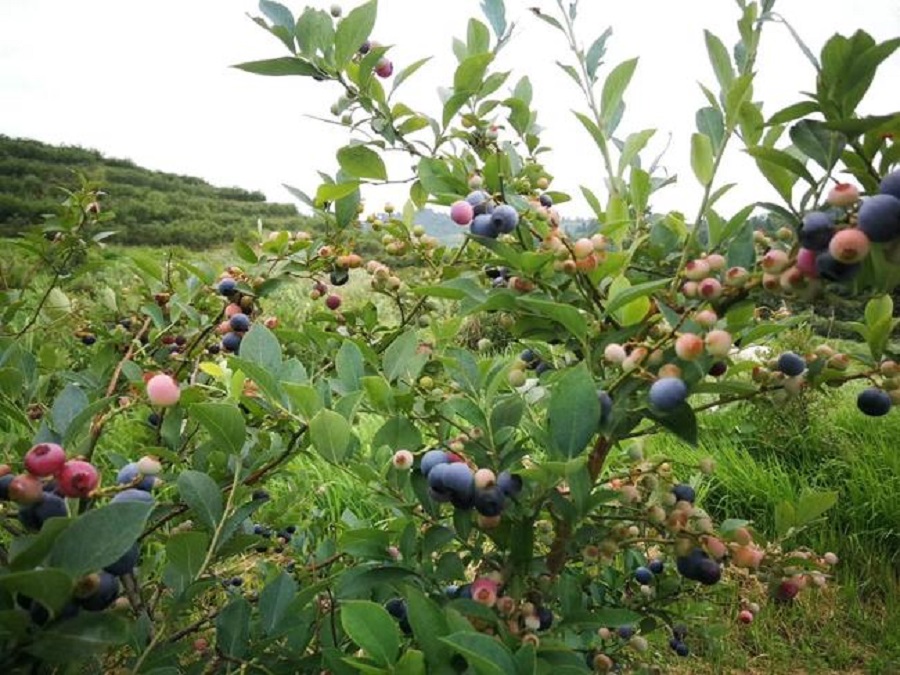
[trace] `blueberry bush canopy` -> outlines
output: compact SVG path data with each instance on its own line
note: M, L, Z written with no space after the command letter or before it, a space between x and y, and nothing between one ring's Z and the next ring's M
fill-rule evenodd
M230 264L122 252L132 271L128 285L98 287L96 257L114 222L99 187L86 179L45 221L11 243L19 258L4 277L0 335L0 421L9 460L0 469L0 643L2 672L55 672L212 673L583 673L633 669L666 653L692 659L711 607L732 603L734 620L745 624L769 607L735 600L738 575L752 574L781 605L829 583L837 558L796 544L798 534L835 506L835 492L811 492L779 506L772 534L739 517L717 522L703 509L702 483L715 461L689 465L643 454L641 437L661 432L698 444L698 415L730 403L867 380L858 414L882 417L898 400L900 368L894 360L892 292L900 280L897 115L858 115L857 110L878 69L900 42L836 34L815 57L816 77L799 103L771 112L754 95L760 35L775 27L774 1L737 2L737 44L705 32L713 77L704 77L690 164L703 194L694 218L653 210L654 195L672 181L643 154L654 131L617 135L638 59L609 60L610 29L581 46L576 1L528 17L572 49L561 70L586 99L576 118L607 171L596 185L557 186L549 172L528 78L493 69L496 55L515 34L501 0L488 0L453 47L458 63L435 111L419 111L396 98L427 60L397 64L378 39L376 0L345 11L301 10L262 0L255 22L275 38L282 55L236 66L250 74L314 78L336 101L332 111L347 127L348 139L319 185L292 190L313 214L306 230L262 229L254 241L237 240ZM808 352L737 358L804 320L793 308L851 297L860 302L852 326L862 346L850 353L825 344ZM781 199L722 213L716 207L729 186L717 176L730 151L748 153ZM447 247L412 222L425 205L448 209L465 239ZM558 212L577 188L595 213L596 229L569 237ZM409 202L372 211L362 200L368 186L409 179ZM283 491L286 474L327 470L314 496ZM312 506L340 488L365 502L356 515ZM386 152L405 152L415 170L411 177L388 174ZM377 254L358 248L364 226L381 237ZM301 309L288 293L298 287L309 297ZM348 300L353 284L366 286L364 299ZM493 328L471 337L474 322ZM757 311L776 300L782 312Z

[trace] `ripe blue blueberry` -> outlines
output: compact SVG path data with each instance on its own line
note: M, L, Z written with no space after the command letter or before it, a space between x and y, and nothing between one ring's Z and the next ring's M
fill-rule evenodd
M449 466L449 463L443 463L433 466L427 475L428 486L433 490L447 494L449 498L449 490L446 490L444 483L444 477Z
M236 354L239 353L242 338L240 334L235 332L230 332L223 336L222 343L222 348L228 351Z
M718 562L710 558L707 558L699 562L698 569L698 574L696 580L705 585L713 585L719 582L721 578L721 568Z
M499 235L499 231L490 214L478 214L473 220L470 226L470 231L473 235L496 239Z
M537 610L537 616L539 620L539 625L538 630L542 631L547 630L552 626L553 620L553 613L548 607L542 607Z
M499 232L504 234L511 233L515 228L519 220L519 216L515 208L507 204L501 204L495 209L491 215L492 223Z
M700 563L709 558L701 548L694 548L688 555L676 557L676 567L679 573L684 577L688 579L698 581L701 574Z
M522 351L519 358L528 365L537 364L538 356L534 350L530 349L525 349L527 350Z
M649 393L649 400L652 406L661 411L670 411L676 408L686 400L688 393L687 385L680 378L672 377L658 379L651 387Z
M122 467L117 474L116 482L120 485L130 485L137 479L140 474L137 463L131 462ZM133 485L133 488L150 492L153 488L156 480L153 476L145 476L137 485Z
M859 393L857 400L857 406L860 411L869 416L882 416L888 414L892 406L892 402L889 394L880 388L874 387L870 387Z
M488 517L494 517L500 515L503 511L505 500L503 491L496 485L476 491L474 504L476 511L482 515Z
M900 200L900 169L897 169L883 178L880 184L880 192L894 197Z
M473 208L475 215L490 214L494 209L494 204L489 195L485 192L480 190L476 190L467 195L465 199Z
M249 330L251 323L249 317L243 313L237 313L232 316L229 321L232 330L239 332L245 332Z
M652 581L653 577L653 573L650 568L644 567L639 567L635 570L634 575L635 581L641 584L648 584Z
M802 374L806 369L806 362L802 357L792 352L785 352L779 356L777 363L777 370L790 377Z
M545 193L540 195L539 200L540 204L545 207L549 208L553 206L553 199L549 194Z
M813 211L808 213L804 216L799 238L802 246L812 250L819 251L827 249L830 241L836 230L833 217L829 213L818 211Z
M45 493L41 502L27 505L20 508L18 514L19 519L26 528L33 531L39 531L46 520L56 517L68 517L68 512L65 500L55 493Z
M15 477L15 474L10 473L0 477L0 500L4 500L4 501L9 499L9 492L8 494L9 485Z
M439 464L444 464L450 462L446 452L442 450L434 449L435 450L430 450L423 455L420 464L420 470L423 475L427 476L433 468Z
M664 565L663 561L657 559L652 561L648 564L648 568L652 573L657 575L662 573L664 570Z
M111 605L118 595L120 587L118 578L110 573L104 571L99 573L99 582L95 592L89 596L80 600L81 607L89 611L102 611Z
M472 498L475 489L474 478L472 471L464 462L455 462L448 465L443 474L442 479L443 489L450 492L462 501Z
M218 285L218 291L221 295L226 296L230 296L235 293L237 288L237 284L235 280L229 277L221 280Z
M863 200L858 212L858 227L873 242L882 243L890 241L900 235L900 199L892 194L877 194Z
M818 275L822 278L826 280L838 283L848 281L858 274L861 269L861 263L846 264L833 257L830 252L826 250L816 257L816 270Z
M695 491L689 484L678 484L673 486L672 491L677 501L685 501L692 504L694 503L696 496Z
M634 635L635 631L633 626L629 625L623 625L617 628L617 632L618 636L624 640L628 640Z
M523 485L523 481L520 475L510 473L509 471L502 471L497 478L497 484L506 497L515 497L522 491Z
M611 397L606 391L598 390L598 399L600 406L600 423L605 424L608 420L613 408L613 402Z
M683 657L687 657L690 652L689 647L683 642L679 642L675 647L675 651L678 656Z
M111 503L123 503L136 502L153 504L155 500L153 496L148 492L134 488L129 488L118 493L111 499Z
M540 361L535 367L535 373L539 376L548 371L553 370L553 366L549 363L544 361Z
M139 545L136 543L117 560L104 568L104 571L116 576L121 576L132 572L138 560L140 550Z

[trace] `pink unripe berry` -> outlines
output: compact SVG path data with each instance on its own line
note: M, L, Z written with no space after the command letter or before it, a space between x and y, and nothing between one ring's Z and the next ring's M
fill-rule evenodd
M731 349L732 345L732 336L728 331L717 329L711 331L707 334L705 342L708 353L714 356L721 357L727 356Z
M726 262L725 257L718 253L714 253L706 256L706 261L708 264L711 271L718 271L724 269Z
M388 555L393 561L397 562L402 561L403 557L402 553L398 547L391 545L387 547L386 551Z
M686 281L683 285L681 290L684 296L688 298L693 298L697 297L698 291L698 283L694 281Z
M34 476L41 477L53 475L60 471L66 460L65 450L60 445L53 443L40 443L32 447L26 454L24 460L25 469Z
M75 459L67 461L57 476L58 484L58 490L64 497L81 498L87 498L98 487L100 478L99 474L95 467L87 461Z
M680 378L682 374L682 369L678 365L671 363L663 365L659 370L657 375L661 378L665 378L669 377ZM702 341L701 343L701 349L702 347Z
M831 566L838 564L838 557L832 552L828 552L824 554L823 559L825 563Z
M753 613L748 610L743 610L739 612L738 617L739 622L745 624L749 624L753 621L754 617Z
M602 653L596 655L593 660L593 669L599 673L606 673L612 670L614 663L612 659L607 655Z
M600 234L595 234L590 239L593 245L595 252L600 252L605 251L608 245L607 239L604 235Z
M386 57L381 57L377 63L374 70L377 75L382 78L387 78L392 75L394 66L392 62Z
M166 374L157 374L150 379L147 383L147 393L149 400L152 405L165 406L171 406L177 403L180 397L180 390L176 381L170 376Z
M859 190L855 185L847 183L837 183L829 192L826 198L827 203L833 206L840 207L845 207L854 204L859 198Z
M688 280L698 281L708 276L710 272L710 265L706 260L700 259L690 261L685 265L684 274Z
M698 312L694 318L695 322L704 328L711 328L718 322L718 316L713 310L707 309Z
M850 264L859 262L865 258L869 251L870 247L870 242L865 233L858 229L850 228L837 232L832 238L829 244L829 251L834 258L843 263Z
M269 329L275 329L278 325L278 318L273 316L274 317L266 317L263 322L265 327Z
M749 545L752 541L752 536L749 530L743 527L739 527L733 531L733 537L734 541L740 545L744 546Z
M698 283L698 295L702 298L709 300L715 299L721 296L722 292L722 285L716 278L706 278Z
M780 275L772 273L763 273L762 284L765 289L773 292L781 288Z
M154 476L158 474L162 471L162 466L160 462L156 457L147 455L140 458L137 463L137 468L140 473L146 476Z
M764 556L764 551L753 545L748 545L744 546L737 546L732 549L732 563L739 568L755 569L759 567Z
M720 560L727 554L728 550L724 542L718 538L713 536L703 536L701 539L703 546L707 553L714 558Z
M816 265L816 259L817 255L815 251L806 248L802 248L798 251L795 266L802 274L811 279L818 278L818 273Z
M462 226L466 226L470 224L474 217L474 208L470 203L464 200L459 200L452 204L450 212L451 219L458 225Z
M33 504L39 502L43 499L43 486L40 480L33 475L25 473L15 476L7 487L9 499L19 504Z
M485 468L480 468L474 474L474 481L476 489L484 489L493 486L496 482L496 477L493 471Z
M784 251L779 249L771 249L765 253L760 263L763 270L771 274L777 274L783 271L788 266L790 262L788 254Z
M342 300L340 296L333 294L326 297L326 305L329 309L333 310L337 310L341 305Z
M231 331L230 321L226 320L221 322L217 325L215 330L217 334L222 335L226 334Z
M472 600L489 607L493 607L497 599L498 586L496 581L486 577L482 577L475 580L471 586Z
M741 287L749 281L750 273L744 268L739 266L728 268L725 274L725 285L733 287Z
M580 238L573 245L573 252L576 260L581 260L586 258L595 252L594 243L589 238Z
M620 364L627 358L627 353L622 345L614 343L607 346L604 351L604 358L611 363Z
M230 318L235 315L243 312L242 308L237 304L231 303L226 306L224 314L226 318Z
M675 351L678 357L684 360L691 361L697 359L702 355L704 346L703 340L699 336L689 333L685 333L678 337L675 343Z
M411 469L414 461L414 458L412 454L409 450L402 449L395 452L392 459L392 464L395 469L400 470L407 470Z

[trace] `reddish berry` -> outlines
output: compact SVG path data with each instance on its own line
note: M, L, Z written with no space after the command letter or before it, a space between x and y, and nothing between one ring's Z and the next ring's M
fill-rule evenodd
M408 450L398 450L394 455L392 459L392 463L395 469L402 470L411 470L414 460L412 453Z
M333 310L337 310L341 305L342 300L340 296L332 294L326 298L326 305L329 309Z
M377 75L382 78L387 78L391 76L393 72L393 63L385 57L381 57L377 63L374 70Z
M58 490L64 497L86 498L98 487L100 478L99 473L93 465L86 461L77 459L67 461L58 475Z
M43 486L40 480L34 476L29 474L21 474L14 477L7 487L9 499L19 504L25 505L39 503L43 498Z
M826 199L827 203L833 206L844 207L854 204L859 198L859 190L855 185L847 183L839 183L830 190Z
M675 344L675 352L679 358L690 361L697 359L702 355L704 346L703 340L699 336L690 333L686 333L678 337Z
M460 200L452 204L450 214L453 222L461 226L466 226L470 224L474 217L474 208L470 203L464 200Z
M44 477L53 475L60 471L65 463L66 459L66 455L64 449L56 443L41 443L32 447L26 454L24 460L25 469L30 473L38 477Z
M738 615L738 619L741 623L745 624L749 624L753 621L754 617L753 613L748 610L741 610Z
M180 395L180 390L176 381L170 376L166 374L158 374L150 379L147 383L147 392L151 405L170 406L178 402Z
M859 262L865 258L869 251L870 245L869 238L860 230L851 228L839 231L832 238L829 244L829 251L834 258L841 263L850 264Z

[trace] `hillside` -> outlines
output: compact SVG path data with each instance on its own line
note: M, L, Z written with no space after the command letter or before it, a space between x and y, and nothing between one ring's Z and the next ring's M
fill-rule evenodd
M261 218L267 229L301 229L307 221L292 204L269 203L261 192L251 192L235 187L215 187L199 178L149 170L126 160L105 157L97 151L67 146L55 146L28 139L17 139L0 135L0 236L14 236L25 226L39 222L42 214L52 212L61 199L59 187L74 188L79 184L76 171L100 184L107 195L107 207L115 212L116 243L157 245L170 244L199 247L229 243L236 235L256 228L257 219Z

